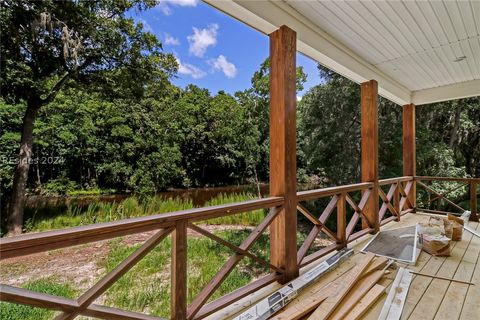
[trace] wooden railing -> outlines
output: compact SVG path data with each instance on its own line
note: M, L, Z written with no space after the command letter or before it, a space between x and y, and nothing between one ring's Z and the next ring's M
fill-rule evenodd
M425 200L427 208L423 207L417 209L419 210L431 213L444 214L452 213L457 214L461 214L468 210L447 197L456 191L463 189L469 189L469 198L471 215L470 216L470 220L479 222L477 203L477 187L480 183L480 178L464 178L442 177L420 176L415 176L415 183L428 194L428 199ZM442 210L430 209L431 204L440 202L441 201L445 202L453 211L449 212ZM443 183L448 185L443 193L435 189L434 183Z
M61 311L57 319L74 319L78 314L105 319L160 319L148 315L95 304L93 302L169 235L171 238L171 317L177 319L201 319L277 280L282 276L283 269L254 254L251 249L261 235L265 233L284 205L284 197L271 197L244 202L187 210L53 231L29 234L0 240L0 258L5 259L109 239L154 230L158 230L140 247L77 299L68 299L1 284L0 300L15 303ZM366 234L375 232L374 225L377 223L383 225L392 221L399 221L402 215L415 210L415 184L425 187L423 182L441 179L430 177L399 177L379 181L378 186L379 202L378 221L371 221L364 211L366 204L374 194L375 183L370 182L297 192L297 211L311 223L312 227L302 243L298 244L297 263L299 268L309 265L332 251L337 250ZM232 250L233 254L193 299L191 303L187 303L187 249L188 228ZM225 216L253 211L259 209L269 209L265 217L250 233L241 245L234 245L202 227L198 222ZM244 257L248 257L271 272L251 283L210 302L209 300L226 278ZM320 234L332 243L316 250L311 246ZM480 179L462 179L444 178L450 181L461 181L476 186ZM308 202L322 201L326 204L320 209L308 205Z

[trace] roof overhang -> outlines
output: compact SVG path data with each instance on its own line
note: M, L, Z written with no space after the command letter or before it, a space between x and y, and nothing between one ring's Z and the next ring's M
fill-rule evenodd
M339 40L324 30L316 23L299 12L292 7L295 1L284 2L286 1L210 0L203 0L207 3L240 21L265 34L269 34L282 25L286 25L297 32L297 50L332 70L358 83L364 82L373 79L377 81L380 95L400 105L412 103L419 105L480 95L480 79L452 83L447 85L421 89L422 90L410 90L395 77L386 73L377 66L370 62L353 49L355 44Z

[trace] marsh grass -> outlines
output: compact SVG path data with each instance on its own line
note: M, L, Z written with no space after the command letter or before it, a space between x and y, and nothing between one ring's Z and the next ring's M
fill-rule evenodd
M133 196L125 199L119 202L93 202L86 206L72 205L68 205L61 214L50 216L41 213L35 214L26 222L25 227L27 232L35 231L36 232L91 224L101 222L106 222L135 217L157 214L172 212L193 208L192 201L178 198L165 198L157 196L149 197L141 200ZM204 223L211 224L244 225L256 225L262 221L265 216L263 209L253 211L209 220ZM205 204L205 206L210 206L243 201L254 199L256 197L249 193L230 194L228 195L222 193Z

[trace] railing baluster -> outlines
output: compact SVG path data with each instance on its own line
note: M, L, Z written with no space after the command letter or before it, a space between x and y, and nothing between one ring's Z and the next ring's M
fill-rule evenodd
M394 207L397 213L396 221L400 221L401 217L400 202L400 195L399 184L401 183L400 181L395 183L395 189L393 198L394 202Z
M479 221L479 218L477 214L477 184L475 181L471 180L470 183L470 209L471 213L470 220L473 221Z
M171 283L171 319L185 320L187 316L187 221L181 220L176 222L175 229L172 233Z
M344 247L347 245L346 230L346 199L347 195L346 192L344 192L339 195L338 194L337 207L337 243Z

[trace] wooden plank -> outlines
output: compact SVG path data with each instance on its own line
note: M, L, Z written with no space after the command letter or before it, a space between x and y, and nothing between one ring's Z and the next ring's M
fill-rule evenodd
M470 220L478 222L479 220L477 208L477 182L471 181L470 184L470 209L471 213Z
M360 300L349 313L345 316L344 320L356 320L361 319L368 310L385 292L385 287L376 283L373 288L369 290L367 294L363 297Z
M475 286L469 286L469 287L465 296L465 299L460 317L460 320L464 320L475 319L480 313L480 304L478 300L480 296L480 254L478 253L480 249L480 238L476 237L473 237L469 247L468 246L467 253L472 251L472 255L463 260L465 260L472 263L474 266L474 272L470 280L472 282L476 284ZM471 222L470 226L480 232L480 225L478 222L475 227ZM475 252L477 252L477 257L474 256Z
M209 282L193 300L187 310L187 319L193 319L198 312L224 280L238 263L244 256L240 254L236 253L230 257L222 267ZM239 247L241 250L249 250L255 242L276 217L278 214L278 210L271 210L265 218L248 236Z
M283 196L285 200L284 205L270 227L270 255L271 263L285 270L279 282L283 284L295 278L300 274L297 262L297 243L296 233L297 229L296 160L296 32L286 26L282 26L269 35L270 41L270 167L270 180L269 187L271 196Z
M164 228L172 227L175 222L183 220L197 221L265 208L277 207L283 205L283 197L270 197L268 198L251 200L242 202L222 205L191 209L174 212L120 220L111 222L100 223L84 226L63 229L37 233L26 234L18 236L5 238L0 239L0 255L2 260L9 258L83 244L117 237L132 234Z
M171 315L173 319L183 320L187 318L187 225L186 221L181 221L176 223L175 229L172 234L172 245L171 252L172 250L171 267Z
M380 313L379 320L395 320L400 319L406 298L412 279L412 275L408 269L400 268L394 281L389 291L387 298L383 307Z
M438 196L442 196L441 194L432 188L419 181L418 184L428 191ZM449 204L453 206L463 213L466 210L460 206L456 204L452 201L445 197L442 197L442 199L449 203Z
M284 270L280 269L264 260L264 259L258 257L252 254L247 250L242 249L232 244L218 236L202 228L201 228L194 224L189 223L188 226L191 229L229 248L233 251L239 254L246 256L255 261L263 265L268 268L272 269L280 273Z
M282 320L292 320L301 318L316 308L320 302L327 298L329 294L335 290L340 285L342 279L350 273L357 263L361 261L362 256L356 253L354 256L344 262L337 268L323 276L316 282L309 287L297 297L290 302L287 308L282 310L271 319Z
M402 141L403 153L403 176L414 176L416 173L416 146L415 141L416 131L415 124L416 120L415 111L416 108L414 104L403 105L402 119L403 137ZM413 182L412 191L409 195L409 199L413 207L417 206L416 205L416 187L415 182Z
M321 230L326 234L336 241L337 237L335 233L331 231L328 227L325 226L323 222L318 219L307 209L302 205L301 204L297 204L297 210L299 211L308 219L314 224L320 227L320 231Z
M133 267L163 240L172 231L171 227L170 229L164 229L159 231L151 237L133 253L124 260L115 268L77 299L78 307L72 312L65 312L55 317L55 320L68 320L73 319L84 310L100 296L121 277Z
M470 285L474 285L472 282L460 280L452 278L448 278L439 276L437 276L425 273L417 272L413 272L411 271L412 274L417 275L438 279L454 282Z
M404 308L401 319L408 319L411 314L429 286L433 278L418 275L414 275L414 276ZM447 257L433 257L423 252L420 256L418 260L422 261L428 256L428 261L419 265L417 260L417 267L411 268L409 269L416 271L421 271L424 273L436 274L443 264ZM453 249L456 243L453 243L452 246Z
M366 270L373 259L375 255L371 253L366 253L368 254L364 255L362 261L358 263L348 275L342 279L342 282L340 286L333 295L331 295L324 301L320 305L308 319L325 319L329 317L334 311L336 307L340 304L342 300L348 293L352 287L354 287L358 280L362 277L362 273Z
M429 279L429 281L426 289L423 293L420 300L418 300L415 307L410 316L413 319L433 319L442 302L444 296L449 286L450 282L448 281L437 279ZM456 243L451 253L451 257L445 258L441 266L436 273L430 273L442 277L446 277L450 278L453 277L458 267L467 248L471 235L464 234L462 241Z
M399 188L400 182L399 182L395 184L395 190L393 198L393 201L395 210L397 213L396 221L400 221L401 217L400 198Z
M35 307L40 307L65 312L73 312L79 305L75 300L32 291L25 289L0 284L0 301L15 303ZM93 304L84 309L80 314L90 317L95 317L100 319L125 320L161 320L162 318L151 316L144 314Z
M452 177L448 177L428 176L415 176L414 179L418 181L422 180L423 181L448 181L463 182L468 183L472 181L478 183L480 183L480 178L468 178Z
M347 245L346 224L346 204L347 194L343 193L338 197L337 208L337 243L342 246L346 246Z
M464 254L461 261L456 270L452 281L449 285L438 310L435 316L435 319L443 320L454 319L459 319L466 296L469 289L469 285L463 283L470 283L474 272L476 260L477 260L480 253L480 246L476 245L477 237L471 237L467 249ZM474 263L470 262L475 259Z
M375 233L379 230L378 207L379 206L378 199L378 142L378 84L374 79L361 84L361 182L373 182L374 186L372 190L372 195L369 199L364 209L364 213L372 224ZM369 227L367 223L362 218L362 228Z
M222 315L214 318L215 319L222 318L226 318L236 313L232 309L226 310L225 306L226 307L238 308L241 304L236 302L245 297L249 295L254 295L264 288L268 285L273 283L277 281L278 275L273 273L252 282L247 285L242 287L211 302L203 306L197 314L196 317L198 319L202 319L220 310Z
M332 313L329 317L330 320L343 320L346 316L358 303L367 293L381 278L384 274L384 270L379 270L373 272L368 275L361 278L351 289Z
M364 183L359 183L347 185L337 186L319 189L310 190L297 192L297 199L300 203L300 201L306 201L313 200L325 197L332 196L339 194L343 192L349 192L365 190L373 188L373 183L367 182L362 182Z

